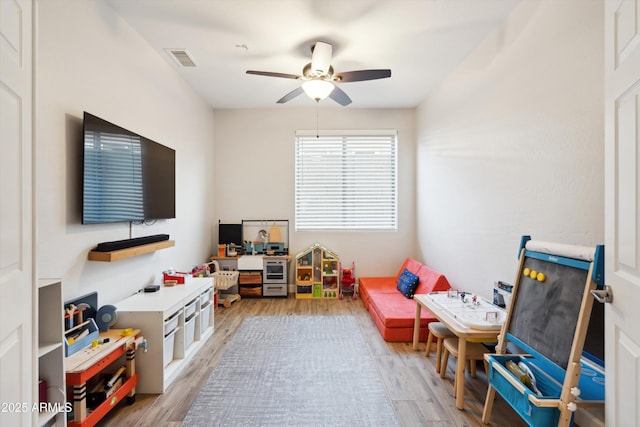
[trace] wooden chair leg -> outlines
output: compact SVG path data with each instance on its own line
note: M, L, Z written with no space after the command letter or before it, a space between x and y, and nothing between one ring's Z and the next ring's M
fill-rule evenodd
M457 392L457 375L454 376L453 394L454 399L456 398Z
M426 346L425 352L425 356L428 357L429 357L430 354L430 350L433 338L433 334L430 329L429 331Z
M443 350L442 363L440 366L440 377L444 379L446 371L448 362L449 354L448 350L445 347Z
M436 373L440 373L441 368L442 364L441 363L442 359L443 345L443 339L439 338L437 340L436 347L436 351L437 355L436 356Z
M475 378L477 377L476 372L476 367L477 361L475 360L469 360L470 366L470 372L472 377Z

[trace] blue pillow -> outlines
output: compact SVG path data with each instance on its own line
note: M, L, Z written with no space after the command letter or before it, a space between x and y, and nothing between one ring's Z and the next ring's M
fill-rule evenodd
M415 292L418 286L419 280L418 276L405 269L400 276L397 284L397 288L405 297L410 299L413 298Z

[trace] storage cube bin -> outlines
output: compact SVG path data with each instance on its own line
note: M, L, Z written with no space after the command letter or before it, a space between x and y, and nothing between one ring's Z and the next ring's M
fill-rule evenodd
M196 305L197 299L194 299L194 300L188 303L185 307L185 319L188 318L189 318L195 313L196 309Z
M533 372L536 380L536 384L543 396L538 396L523 384L524 392L519 390L507 379L507 375L519 384L519 379L509 371L505 365L507 361L511 360L517 363L523 360L520 356L492 355L489 358L489 383L520 415L527 424L540 427L557 425L560 415L560 411L557 406L542 406L546 405L553 405L552 401L560 399L562 385L545 374L533 364L527 364ZM497 367L502 367L505 371L501 374Z
M201 307L206 305L208 302L212 300L212 298L213 288L211 288L206 291L202 293L200 297L200 301Z
M312 286L310 285L298 285L297 288L297 293L310 294L311 294L312 290Z
M164 339L163 348L163 358L164 368L168 365L174 360L175 335L179 328L175 327L169 334L165 335Z
M202 308L200 312L200 330L202 334L209 326L209 322L211 314L211 309L212 305L210 304L207 306Z
M178 324L180 311L179 311L164 320L164 334L165 336L169 334L170 332L176 328Z
M185 350L191 346L195 340L195 335L197 316L195 313L191 317L185 320L184 335L184 340Z

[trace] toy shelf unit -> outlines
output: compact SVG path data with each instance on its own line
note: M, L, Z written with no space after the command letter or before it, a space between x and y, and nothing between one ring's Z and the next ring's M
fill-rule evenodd
M530 236L523 236L520 247L519 264L505 321L502 327L496 353L484 355L489 364L489 385L482 419L485 424L489 422L496 390L527 424L534 427L571 426L586 408L604 405L604 318L602 304L593 305L593 291L604 286L604 246L594 248L537 241L531 240Z
M64 321L63 317L62 282L58 279L39 279L37 293L37 309L36 313L37 319L37 371L38 385L34 387L35 395L33 401L48 404L46 408L40 408L40 412L34 412L33 425L39 426L52 425L64 425L66 417L64 412L66 397L64 391L66 387L64 367L65 351L63 344Z
M334 252L321 245L316 243L298 254L295 258L296 262L296 298L320 298L337 299L340 294L340 259Z
M169 287L163 286L156 292L135 294L116 304L118 314L116 327L141 327L149 343L148 351L140 354L138 371L141 376L136 390L141 393L163 393L189 363L214 332L214 299L215 291L212 277L193 278L183 284Z

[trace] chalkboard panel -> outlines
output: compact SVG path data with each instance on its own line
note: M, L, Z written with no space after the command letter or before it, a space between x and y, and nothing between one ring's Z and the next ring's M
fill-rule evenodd
M521 272L520 281L514 299L508 332L515 336L562 368L567 368L582 301L588 278L588 271L583 269L529 257L525 257L522 270L527 269L545 274L546 279L542 282L527 276Z
M604 308L605 304L593 302L592 310L590 320L584 345L583 352L589 360L601 366L604 366Z

